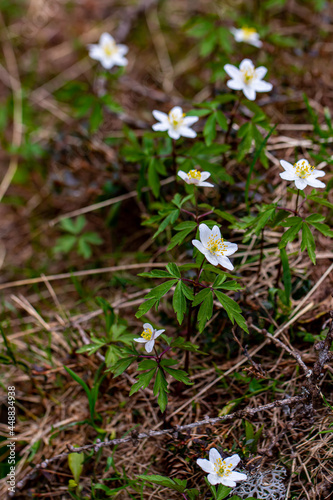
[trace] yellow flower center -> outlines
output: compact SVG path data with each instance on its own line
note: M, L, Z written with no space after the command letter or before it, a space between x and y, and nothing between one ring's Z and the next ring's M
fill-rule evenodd
M246 84L251 82L251 81L255 76L256 72L255 68L247 67L245 70L245 68L240 71L242 72L244 81Z
M253 34L257 33L255 29L254 28L244 27L243 29L242 27L242 32L244 39L250 39Z
M300 178L305 179L309 177L312 173L312 171L316 168L305 161L305 160L301 162L297 162L294 166L296 173Z
M175 130L176 129L183 124L183 119L185 116L184 112L181 117L180 115L179 115L174 112L170 111L168 117L169 122Z
M114 42L110 42L106 44L105 44L103 48L105 55L109 57L113 55L117 52L117 48L115 43Z
M199 179L201 179L201 172L197 171L199 170L193 169L188 172L188 178L193 179L201 180Z
M227 248L224 242L223 238L219 238L216 236L211 235L208 240L207 245L207 247L211 254L216 254L223 255Z
M221 477L230 475L230 474L232 471L232 464L226 465L220 457L215 463L215 473Z
M141 337L142 337L146 340L150 341L153 333L151 329L149 328L147 328L142 332Z

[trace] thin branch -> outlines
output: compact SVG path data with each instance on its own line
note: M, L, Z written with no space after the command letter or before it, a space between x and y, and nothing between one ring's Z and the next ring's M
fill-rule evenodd
M301 395L279 400L254 408L248 407L230 414L212 418L206 418L203 420L180 426L176 426L172 428L159 430L158 431L150 430L146 432L138 433L133 432L130 436L123 438L102 441L96 440L96 443L82 446L77 448L71 445L67 445L68 451L62 453L35 465L34 469L25 476L17 484L17 489L23 489L26 484L35 474L38 470L47 468L49 464L61 459L65 458L71 453L79 453L93 450L96 454L102 447L111 447L132 441L134 445L138 440L162 436L168 434L172 434L176 439L178 433L202 426L213 425L239 418L250 417L262 411L267 411L276 408L286 406L293 406L299 403L303 402L307 399L307 395Z

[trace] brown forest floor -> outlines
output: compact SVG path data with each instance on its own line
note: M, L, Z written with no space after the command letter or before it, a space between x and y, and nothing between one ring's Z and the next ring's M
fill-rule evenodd
M17 479L30 471L29 462L38 463L65 450L67 444L83 445L94 441L97 432L85 421L89 415L87 400L82 388L63 371L63 364L73 369L91 385L100 363L99 358L74 352L83 342L77 330L71 326L74 318L88 332L103 332L103 320L93 297L104 296L127 321L129 331L136 331L141 323L134 314L146 291L136 287L135 275L144 269L125 269L136 262L165 262L146 227L140 225L146 206L129 193L136 189L137 175L132 165L126 165L120 157L118 145L104 140L123 137L123 120L139 136L152 125L152 109L168 110L174 102L189 107L191 102L207 101L217 89L209 81L209 72L198 57L195 40L185 36L182 26L195 14L222 13L232 4L246 11L242 2L168 0L136 16L135 10L139 2L104 0L74 2L69 10L67 1L31 1L10 11L5 1L1 34L4 55L0 69L0 94L3 104L10 98L13 89L24 88L25 138L45 151L38 161L18 158L18 172L0 204L1 322L18 359L29 365L28 372L11 365L2 365L1 385L16 387L18 420L16 430L19 435L17 449L22 457L17 466ZM302 95L303 91L323 122L325 107L333 111L333 2L320 14L304 2L289 1L265 20L270 31L301 40L301 48L284 48L265 43L264 48L274 60L268 75L276 90L257 99L273 123L278 123L277 132L268 140L269 169L261 171L269 185L278 185L273 195L261 185L257 190L258 203L269 202L285 195L279 176L280 158L293 161L296 148L301 158L317 147L311 138L312 129ZM221 342L225 323L219 321L206 339L195 339L209 354L205 357L192 358L191 375L194 385L180 393L173 387L166 416L167 425L176 425L218 415L228 402L243 397L239 407L263 405L277 398L297 395L303 378L295 361L267 342L254 358L266 372L266 378L257 380L250 371L243 370L248 364L229 329ZM282 463L287 469L288 498L311 499L330 498L333 481L333 451L332 413L322 406L311 421L295 417L283 407L257 414L251 422L257 430L264 425L257 452L247 457L248 472ZM244 449L244 420L238 419L231 423L193 430L187 435L130 442L113 450L105 448L99 457L88 461L81 478L83 486L115 476L113 470L105 471L107 457L113 456L119 475L124 470L129 479L146 472L187 479L192 487L203 483L203 475L195 466L195 460L214 444L224 449ZM116 95L125 110L125 117L107 113L97 134L88 134L84 120L73 117L70 108L53 96L71 80L80 80L96 91L95 62L87 58L86 43L95 43L102 31L114 32L125 24L125 43L130 46L130 62ZM304 331L315 337L328 322L328 312L332 307L333 272L315 286L332 264L333 252L323 235L317 243L317 263L315 267L295 242L290 266L301 293L294 295L292 304L300 313L282 337L300 351L309 367L317 360L312 341L305 339ZM133 371L128 375L113 379L109 373L102 383L97 408L109 437L120 437L138 426L141 430L159 428L165 424L150 390L128 397ZM263 265L258 276L259 242L243 245L240 236L236 237L242 261L239 271L245 289L240 298L245 316L267 328L269 321L278 327L267 311L267 289L275 286L279 254L268 250L279 242L280 234L272 230L265 233ZM104 241L87 261L74 254L64 257L54 256L51 249L60 233L55 218L103 200L124 195L116 223L106 224L111 207L85 213L89 229L98 233ZM71 475L65 459L37 474L16 498L70 498L66 488ZM145 487L142 496L129 487L132 498L123 490L115 498L178 499L169 489ZM233 160L225 168L236 180L236 189L243 190L247 172ZM333 368L329 365L322 389L330 403ZM250 338L239 339L251 349L264 340L252 330ZM9 156L5 150L0 151L1 179L7 171ZM84 271L79 278L53 279L56 274ZM8 144L12 141L13 124L10 116L4 136ZM159 315L166 321L171 310L166 302L160 304ZM226 190L218 195L234 206L237 201ZM119 272L97 271L111 266L124 266ZM24 279L28 282L14 287L10 282ZM112 192L105 193L105 183L112 182ZM37 283L28 280L43 275L46 279ZM171 336L177 329L176 322L168 327ZM118 478L113 487L124 484L125 479ZM96 269L96 274L84 275L88 269ZM124 290L121 279L129 281Z

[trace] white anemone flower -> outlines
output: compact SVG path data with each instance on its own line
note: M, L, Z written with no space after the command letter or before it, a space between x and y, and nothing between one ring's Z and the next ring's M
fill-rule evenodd
M265 77L268 69L262 66L257 68L253 65L252 61L248 59L244 59L240 64L239 70L237 67L227 63L224 68L227 73L232 79L227 82L228 87L234 90L242 90L247 99L253 101L256 97L256 92L267 92L273 89L273 84L261 80Z
M139 338L134 338L134 341L145 344L145 350L149 353L152 351L155 343L155 340L165 331L164 329L160 330L158 330L154 329L152 325L146 322L143 326L144 329Z
M234 36L236 42L245 42L252 45L257 47L258 48L262 47L262 41L260 41L259 35L257 31L253 28L246 27L240 28L242 29L231 28L231 32Z
M224 241L221 237L221 233L219 227L215 225L211 231L206 224L203 223L199 225L200 240L192 240L192 244L201 252L212 265L216 266L220 265L229 270L233 270L234 267L228 257L236 252L238 248L237 244Z
M193 169L186 173L182 170L178 171L178 176L182 178L187 184L193 184L199 187L214 187L214 185L208 182L204 182L210 177L211 174L207 171L201 172L195 169Z
M197 464L208 474L207 478L211 485L222 484L228 487L235 487L237 481L243 481L247 479L247 475L242 473L236 472L233 470L241 460L238 454L235 454L223 460L219 452L213 447L209 452L209 460L203 459L198 459Z
M324 188L325 184L317 179L317 178L325 175L325 172L321 170L316 170L314 166L311 166L307 159L302 159L293 165L285 160L280 160L281 165L285 171L279 174L282 179L290 181L294 181L297 188L303 190L308 185L315 188Z
M197 134L190 127L199 120L199 117L193 116L186 116L183 112L182 108L178 106L174 106L169 113L169 114L156 110L155 109L152 113L154 117L159 123L154 124L152 127L154 131L167 131L169 136L173 139L178 140L181 136L189 138L195 138Z
M115 40L111 35L107 33L103 33L101 36L98 44L92 44L88 45L89 52L89 56L94 59L100 62L105 69L110 69L114 66L125 66L128 64L128 60L124 57L128 51L128 46L120 44L116 44Z

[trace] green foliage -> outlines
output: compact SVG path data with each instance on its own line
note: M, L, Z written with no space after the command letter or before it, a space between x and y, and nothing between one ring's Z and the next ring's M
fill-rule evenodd
M79 215L76 220L70 219L64 219L60 221L60 225L63 231L67 232L68 234L58 238L53 249L53 253L68 253L75 248L78 254L87 259L91 257L92 253L91 245L99 245L103 243L103 241L97 233L91 232L81 233L86 224L85 216Z
M68 464L71 471L73 475L75 483L76 487L79 483L80 478L83 468L84 457L84 453L70 453L68 456Z

